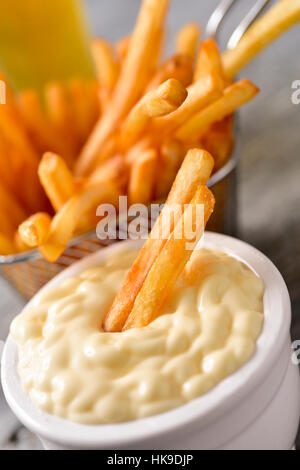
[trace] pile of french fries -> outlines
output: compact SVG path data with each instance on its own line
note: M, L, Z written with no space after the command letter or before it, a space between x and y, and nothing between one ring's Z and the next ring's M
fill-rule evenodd
M214 40L210 39L201 42L201 30L197 24L188 24L177 34L175 55L165 61L162 56L165 33L164 24L170 0L143 0L136 26L132 34L113 45L102 39L93 40L92 49L97 77L95 83L74 79L64 83L50 83L41 95L34 90L28 90L16 95L8 89L7 104L0 107L0 254L6 256L38 247L48 261L54 262L60 257L72 237L89 231L96 226L96 207L102 203L111 203L117 207L119 195L127 195L130 203L147 203L166 197L189 149L202 148L208 150L214 157L214 171L219 170L230 158L234 144L233 117L236 110L254 98L258 91L257 87L248 80L233 81L241 69L272 41L300 19L300 0L282 0L249 30L236 49L227 53L222 57Z

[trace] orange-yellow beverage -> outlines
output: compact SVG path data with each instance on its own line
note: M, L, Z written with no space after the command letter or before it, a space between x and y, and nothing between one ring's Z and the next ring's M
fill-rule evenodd
M7 76L16 90L31 88L41 89L46 82L53 79L64 79L75 76L90 78L94 76L94 70L89 45L89 37L81 0L0 0L0 68Z

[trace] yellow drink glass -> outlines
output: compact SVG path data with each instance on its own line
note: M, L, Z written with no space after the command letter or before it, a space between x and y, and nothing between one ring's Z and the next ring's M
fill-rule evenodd
M89 37L87 25L85 19L85 14L81 0L0 0L0 68L5 74L16 91L31 88L41 90L46 83L52 80L63 80L73 77L80 77L86 79L94 78L95 74L89 44Z

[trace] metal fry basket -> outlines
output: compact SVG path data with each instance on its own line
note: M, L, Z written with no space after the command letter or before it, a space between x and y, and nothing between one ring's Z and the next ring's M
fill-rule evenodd
M24 299L29 300L48 282L60 272L75 262L96 251L109 244L117 242L118 241L104 241L97 239L96 230L85 235L73 239L69 244L63 255L55 263L51 263L44 259L38 250L33 250L25 253L9 256L0 256L0 275L6 279L18 292ZM216 204L215 211L206 229L216 232L232 235L236 235L237 229L237 193L236 174L238 149L236 149L232 157L225 166L213 175L208 185L212 190L216 198Z

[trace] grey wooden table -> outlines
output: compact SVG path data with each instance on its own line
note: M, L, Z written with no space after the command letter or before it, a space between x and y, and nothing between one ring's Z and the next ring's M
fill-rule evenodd
M261 95L241 112L243 148L240 157L239 204L240 237L254 245L272 259L284 276L290 291L293 307L293 320L292 335L294 339L300 339L300 220L299 216L300 196L300 105L291 104L292 84L296 79L300 80L300 62L299 58L300 26L297 26L271 47L259 58L244 71L243 76L252 79L261 89ZM92 32L115 40L131 31L140 0L86 0ZM169 18L169 47L171 52L172 40L175 32L184 22L197 21L205 25L210 13L219 0L172 0L172 6ZM16 422L6 409L2 399L0 405L1 427L5 432L0 433L0 448L38 448L39 444L23 430L15 432ZM4 283L0 283L0 300L1 322L0 340L6 336L10 319L19 311L21 304ZM235 11L228 21L222 33L222 44L233 26L248 8L253 0L240 0Z

